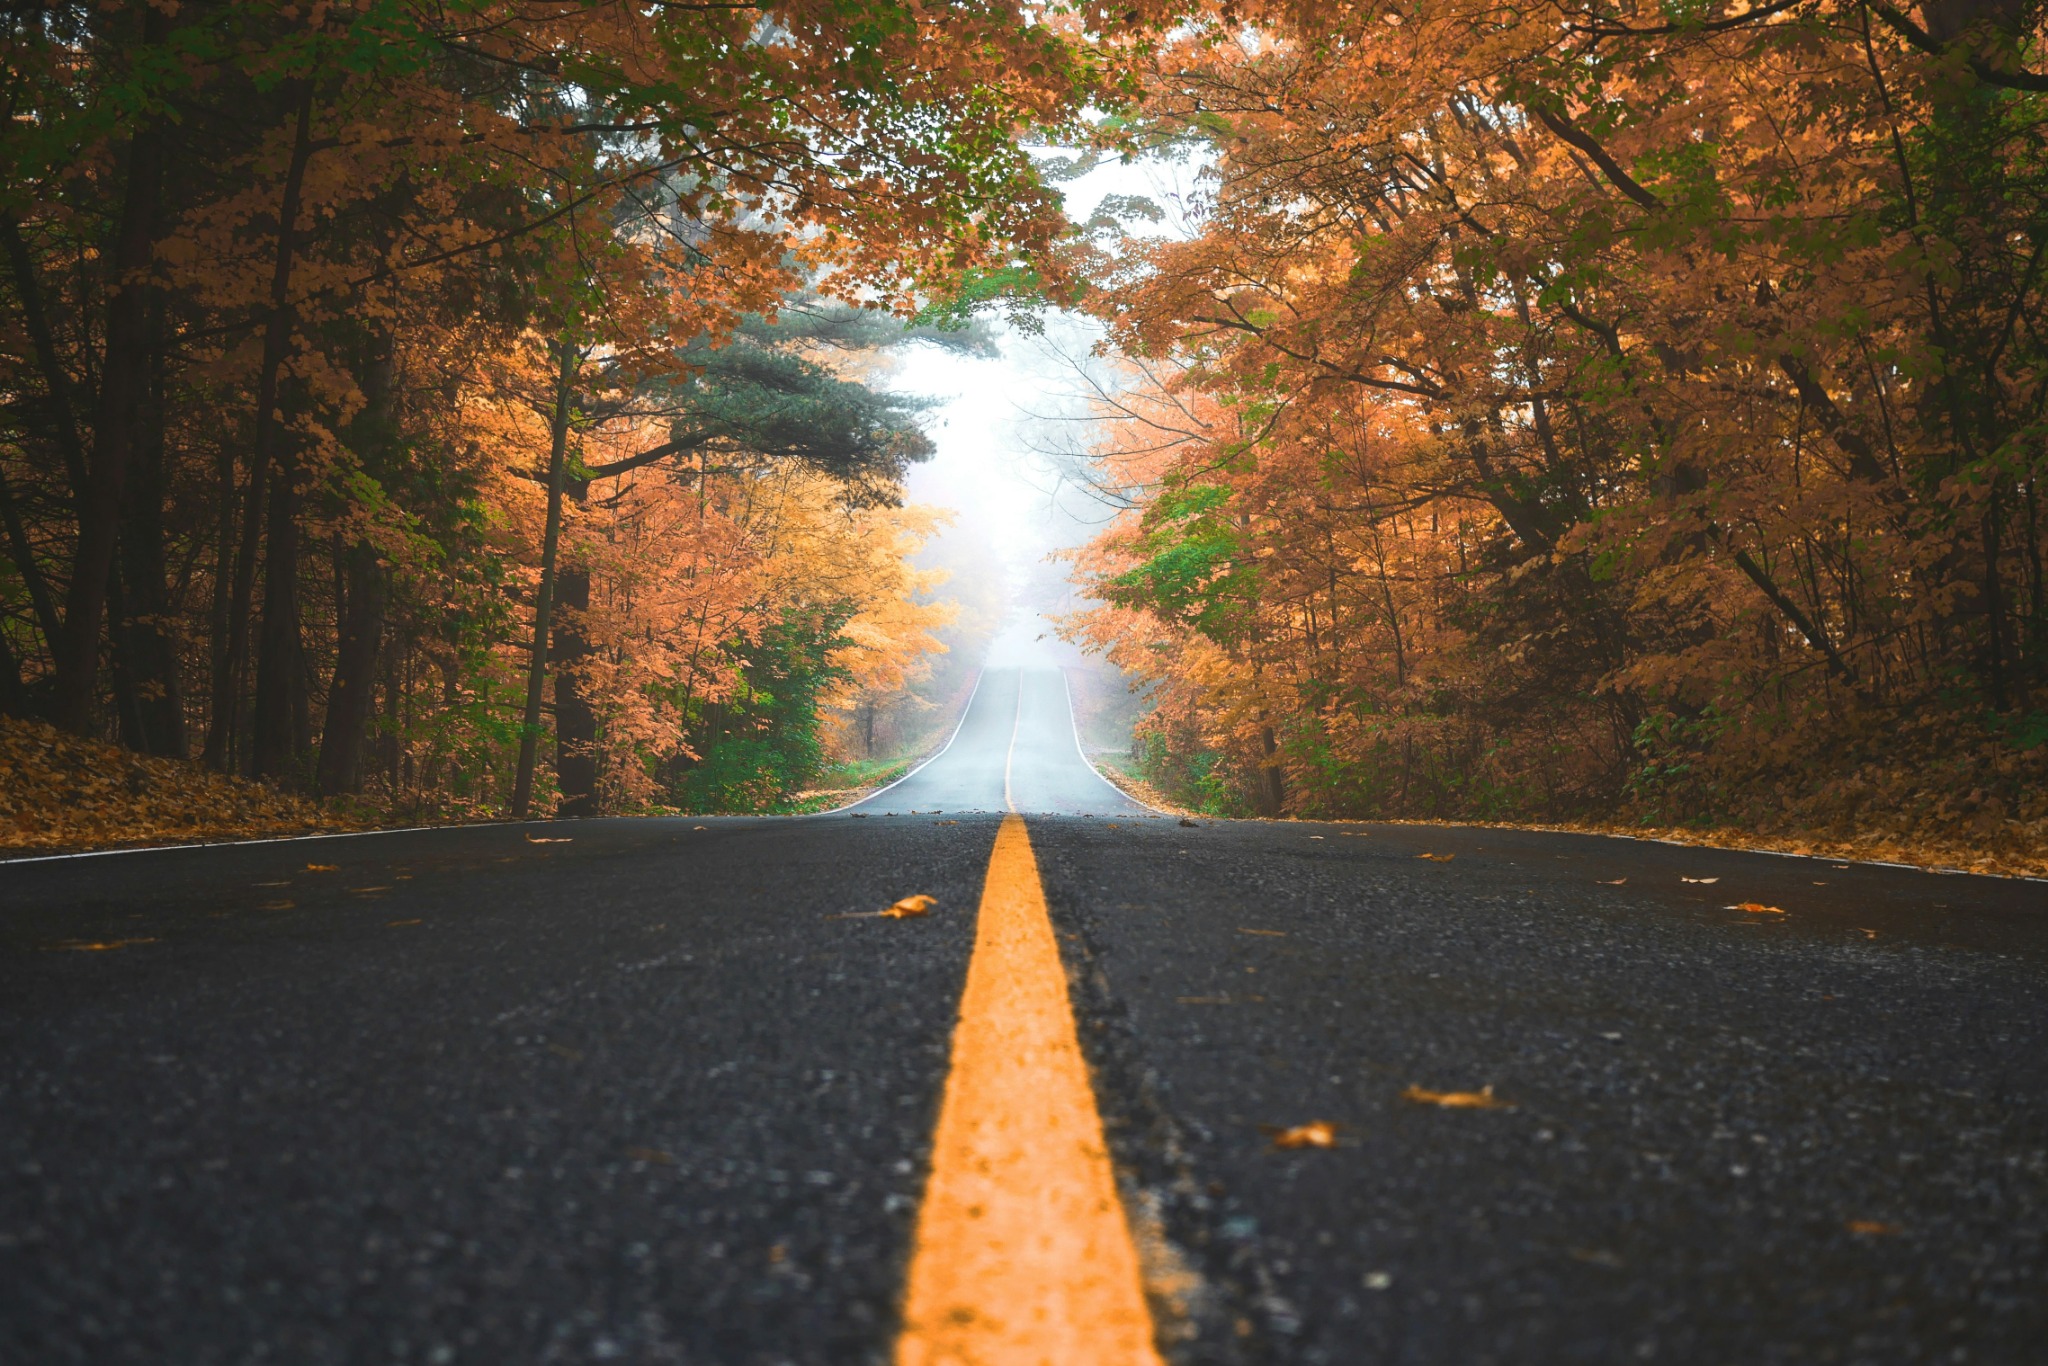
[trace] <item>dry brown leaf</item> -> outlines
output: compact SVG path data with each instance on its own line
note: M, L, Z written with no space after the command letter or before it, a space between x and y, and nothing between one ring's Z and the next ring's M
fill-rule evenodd
M1878 930L1861 927L1854 927L1861 933L1865 935L1867 939L1873 940L1880 936Z
M1336 1126L1330 1122L1318 1120L1280 1130L1272 1136L1272 1146L1277 1149L1328 1148L1335 1146L1336 1138Z
M67 940L44 946L49 951L89 951L93 952L115 950L133 945L154 943L159 941L150 937L105 941Z
M319 873L339 871L339 865L308 863L303 871L311 873Z
M263 903L261 909L268 910L283 910L295 908L295 901L288 900L277 900Z
M666 1151L644 1147L629 1147L624 1150L625 1156L631 1160L657 1165L668 1166L675 1166L675 1158Z
M1287 937L1287 932L1239 927L1238 932L1249 935L1276 937Z
M925 916L937 903L936 898L922 894L915 894L901 899L878 913L882 918L907 918Z
M1610 880L1604 880L1600 881L1600 885L1618 886L1624 885L1627 881L1627 877Z
M1403 1099L1418 1103L1435 1105L1442 1108L1467 1109L1513 1109L1515 1104L1495 1098L1493 1085L1489 1084L1477 1092L1438 1092L1411 1085L1402 1094Z
M1859 1219L1847 1221L1846 1226L1850 1233L1865 1236L1895 1236L1903 1231L1900 1225L1891 1222Z
M572 842L573 837L538 837L527 833L524 838L527 843L534 844L547 844Z
M1441 862L1448 862L1454 860L1457 855L1451 854L1440 855L1433 853L1425 852L1418 855L1418 859Z
M386 927L399 927L419 925L424 922L420 919L403 919L386 922Z
M1720 877L1692 877L1681 875L1681 882L1697 884L1710 885L1718 882Z
M958 820L952 819L936 821L933 824L943 826L951 826L959 824Z
M1783 909L1762 903L1750 901L1746 901L1724 907L1724 909L1751 914L1764 914L1783 915L1787 914Z

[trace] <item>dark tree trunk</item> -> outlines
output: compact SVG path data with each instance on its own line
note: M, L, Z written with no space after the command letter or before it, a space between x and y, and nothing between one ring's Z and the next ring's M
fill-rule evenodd
M0 631L0 715L23 717L31 715L32 703L21 677L19 665L4 631Z
M4 476L0 474L0 529L4 529L10 554L26 588L38 627L53 650L61 636L61 622L52 592L43 576L18 505Z
M141 753L145 748L144 725L127 627L129 610L120 567L117 563L109 576L106 598L110 624L109 678L118 738L123 745Z
M1284 769L1277 763L1278 747L1274 729L1269 725L1262 725L1259 732L1261 759L1259 770L1258 800L1261 816L1279 817L1285 809L1286 790Z
M337 546L337 651L328 697L316 774L316 789L322 796L360 791L366 739L375 704L376 674L389 589L389 575L373 545L360 540L344 550ZM397 440L395 350L390 336L374 335L360 375L365 405L352 426L351 443L367 475L380 481L388 478Z
M357 792L361 786L361 762L374 705L377 663L388 591L388 575L373 546L360 541L346 553L346 607L342 618L333 679L329 691L318 764L317 787L322 795Z
M596 714L581 687L580 665L591 653L582 618L590 603L590 577L587 565L573 562L561 568L558 583L558 606L564 609L555 629L553 650L557 780L560 800L555 813L559 819L597 814ZM587 483L573 480L571 492L579 504L587 494Z
M219 455L217 477L218 501L214 572L209 617L210 666L209 721L202 758L206 766L225 773L235 768L234 721L237 714L235 670L230 648L230 617L236 561L235 550L237 478L233 449L223 442Z
M163 546L164 458L164 384L163 321L160 310L153 310L151 330L154 340L146 422L133 455L121 535L121 647L135 691L135 733L129 743L144 754L183 758L186 752L184 709L177 647L168 625L171 616L166 588Z
M260 374L253 465L255 479L261 480L264 468L274 466L265 524L264 600L258 644L251 735L252 770L258 776L303 783L310 740L305 683L306 667L298 604L299 512L298 461L278 430L282 367L290 349L295 320L290 293L303 175L311 154L312 88L302 82L297 99L294 144L280 203L268 325ZM243 534L248 563L253 566L253 526ZM235 613L237 626L248 618L246 609Z
M566 340L558 344L558 374L551 421L551 437L541 569L536 595L533 635L511 814L524 818L529 812L539 737L542 699L546 676L562 516L568 433L576 373L580 357L574 345ZM583 593L587 604L587 574Z
M149 333L147 271L151 268L163 163L160 133L154 122L144 122L131 136L123 158L125 183L119 220L108 258L108 300L93 445L77 510L79 530L66 604L63 635L56 648L55 718L63 727L81 734L92 731L106 596L114 563L123 497L146 380ZM143 43L160 42L168 23L163 10L150 6L143 20Z
M307 715L306 667L299 609L299 492L296 486L298 467L296 456L280 452L270 494L266 530L263 608L258 643L251 739L253 773L256 777L278 779L298 786L306 780L310 735L300 717Z

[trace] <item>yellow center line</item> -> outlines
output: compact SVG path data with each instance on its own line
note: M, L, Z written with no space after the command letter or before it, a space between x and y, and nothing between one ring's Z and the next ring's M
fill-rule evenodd
M1010 813L1000 827L988 872L912 1260L896 1366L1161 1366L1132 1233L1119 1199L1089 1078L1078 1045L1064 976L1024 820Z

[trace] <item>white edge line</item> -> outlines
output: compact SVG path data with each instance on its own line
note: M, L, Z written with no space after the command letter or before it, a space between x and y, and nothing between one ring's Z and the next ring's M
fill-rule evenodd
M1262 823L1381 825L1391 829L1450 829L1568 836L1657 844L1712 853L1741 853L1827 863L1840 866L1885 868L1941 876L1963 876L2007 881L2048 883L2048 877L1980 871L1946 865L1917 864L1748 846L1711 844L1656 835L1640 835L1610 830L1581 830L1562 827L1455 821L1392 821L1367 817L1351 819L1334 818L1307 820L1285 817L1267 820ZM1257 821L1263 818L1214 818L1219 821L1245 819Z
M894 781L845 805L820 811L803 813L799 818L810 818L841 813L874 800L913 777L945 754L956 739L971 711L981 683L986 675L985 665L977 674L976 680L954 730L942 747L926 759Z
M1126 800L1146 811L1163 816L1173 814L1154 807L1138 799L1105 777L1089 757L1082 745L1078 730L1078 722L1073 702L1070 678L1066 669L1062 667L1061 674L1068 701L1070 725L1077 753L1084 763L1099 780Z
M43 862L196 849L213 849L423 832L427 831L477 829L521 825L550 825L554 822L529 820L511 820L319 833L304 835L250 839L207 841L167 845L142 845L114 849L92 850L63 854L22 857L0 857L0 869Z

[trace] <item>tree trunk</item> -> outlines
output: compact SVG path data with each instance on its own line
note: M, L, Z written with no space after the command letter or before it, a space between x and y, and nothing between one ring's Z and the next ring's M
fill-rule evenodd
M545 683L560 532L570 411L579 356L574 346L566 340L558 344L558 371L551 425L551 440L541 570L536 594L534 622L519 755L512 805L512 816L523 819L529 812L539 737L543 692ZM583 592L587 606L587 575Z
M164 462L164 333L161 309L153 309L150 330L153 338L147 418L133 456L120 539L123 606L120 625L122 650L135 690L133 747L146 754L182 758L186 752L184 705L176 643L168 625L171 616L166 588L163 546Z
M55 718L62 727L83 734L92 732L103 620L109 577L113 570L123 496L145 382L149 333L147 304L163 164L160 132L154 121L144 121L130 138L124 158L125 185L118 225L108 256L108 299L93 444L77 514L79 531L65 609L63 635L56 648ZM150 6L143 21L143 43L160 42L167 24L164 10Z
M375 547L365 539L344 548L338 538L335 547L337 646L315 774L315 790L322 795L357 792L361 789L366 740L375 707L376 673L391 581ZM364 404L351 427L349 440L366 475L381 482L389 479L397 442L395 345L388 333L373 332L359 372Z
M597 814L596 715L583 691L577 667L591 653L580 615L590 607L590 577L587 565L572 562L560 569L558 590L560 606L567 610L557 628L553 656L555 667L554 690L557 749L556 768L560 800L555 813L559 819ZM587 482L571 481L570 493L580 504L587 493Z
M236 566L235 542L236 464L232 448L223 443L218 460L218 501L214 571L209 616L209 722L201 760L214 771L225 772L235 769L234 722L238 711L235 667L231 652L231 609Z
M293 150L280 200L276 251L256 414L254 470L274 466L264 530L264 603L258 640L251 740L252 770L256 776L303 782L310 738L300 718L305 710L305 663L298 604L299 507L298 460L277 429L282 368L290 348L295 319L290 297L300 198L311 147L312 87L303 81L298 92ZM244 544L252 549L253 529L245 530Z
M30 699L21 678L19 666L4 630L0 630L0 715L27 717L32 713Z
M298 464L295 455L280 451L270 495L266 529L263 608L258 639L251 737L253 775L282 780L296 787L307 777L305 761L311 740L299 719L305 710L305 660L299 608L299 515Z
M375 675L388 593L388 574L373 546L360 540L346 554L346 607L341 620L335 667L329 692L318 762L317 789L321 795L358 792L361 786L361 762L375 697Z
M1259 731L1261 758L1258 797L1261 815L1277 818L1284 812L1286 793L1284 770L1277 761L1279 749L1275 732L1271 725L1262 724Z

